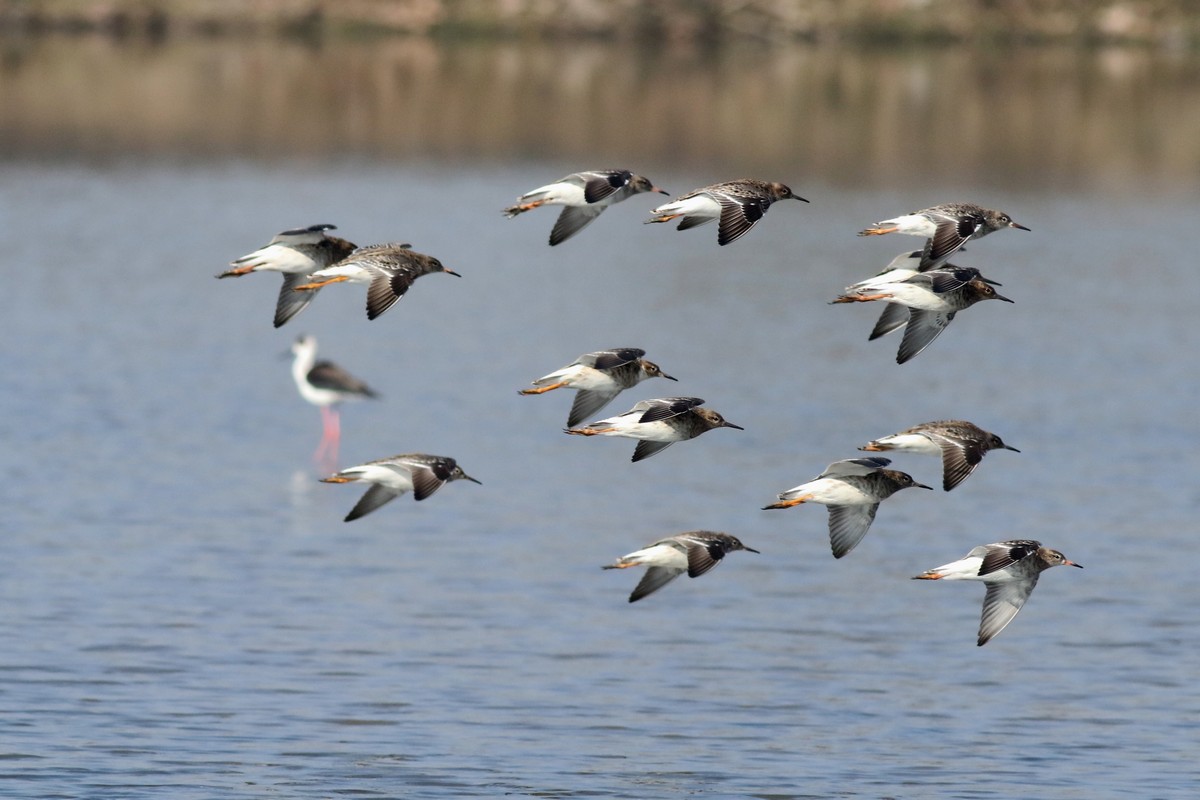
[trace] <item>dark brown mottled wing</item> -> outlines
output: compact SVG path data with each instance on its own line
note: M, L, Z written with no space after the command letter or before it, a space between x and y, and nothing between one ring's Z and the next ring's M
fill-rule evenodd
M1012 565L1037 552L1041 543L1031 540L1014 540L1001 543L997 546L988 548L987 554L983 559L978 575L983 576Z
M724 545L719 541L688 541L688 576L694 578L702 575L716 566L725 555Z
M394 271L381 271L376 273L368 287L366 307L368 320L374 320L389 309L408 289L411 285L413 280L411 273L404 270Z
M584 199L589 203L595 203L608 197L615 192L627 185L633 174L628 171L612 171L596 174L587 181L584 186Z
M420 501L430 497L444 485L445 481L437 475L432 468L412 465L410 471L414 488L414 499Z
M612 369L632 362L644 356L646 351L638 348L616 348L609 350L588 354L575 362L601 370Z
M979 441L956 439L934 435L932 437L942 450L943 462L943 489L949 491L957 486L971 474L982 459L984 452Z
M638 421L644 423L659 421L671 418L687 412L693 408L703 405L704 399L692 397L673 397L671 398L664 398L648 401L648 406Z
M930 241L929 258L932 262L938 263L943 262L960 249L975 234L982 222L982 218L977 216L955 217L939 217L934 235Z
M770 203L762 198L743 197L721 193L716 195L722 209L719 224L718 244L723 246L735 241L749 231L764 215Z

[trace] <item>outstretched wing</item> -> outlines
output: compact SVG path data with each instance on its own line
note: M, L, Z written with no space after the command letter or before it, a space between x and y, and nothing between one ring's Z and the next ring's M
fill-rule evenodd
M831 547L834 557L840 559L856 547L866 534L875 517L879 503L869 505L829 505L829 530Z

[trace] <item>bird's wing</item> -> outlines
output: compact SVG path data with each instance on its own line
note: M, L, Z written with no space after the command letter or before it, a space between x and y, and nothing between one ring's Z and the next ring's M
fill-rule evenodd
M374 320L386 311L401 298L411 285L413 280L411 271L401 269L397 270L379 270L373 271L371 282L368 286L366 304L368 320Z
M829 505L829 533L832 552L835 558L841 558L855 548L864 537L875 517L879 503L868 505Z
M549 245L556 246L574 235L591 222L604 210L604 206L592 206L567 206L563 208L550 234Z
M584 186L584 198L590 205L606 198L627 185L632 175L629 171L607 171L586 173L587 180Z
M902 364L912 359L932 343L953 320L955 312L943 312L909 309L909 319L897 355L897 363Z
M283 275L283 280L276 307L274 319L274 327L280 327L305 308L312 302L319 290L297 292L294 288L310 280L308 276L300 273L288 273Z
M682 569L653 566L648 568L646 572L629 597L629 603L634 602L656 591L683 573Z
M939 435L926 431L925 435L932 439L941 448L943 461L943 482L945 491L949 491L957 486L972 473L983 457L983 451L978 440L963 440Z
M643 460L662 451L675 442L668 441L640 440L635 448L634 454L632 458L632 462Z
M880 316L868 339L872 341L885 335L907 324L909 320L908 307L898 303L886 303Z
M693 408L703 405L704 400L692 397L673 397L644 401L635 406L635 410L645 402L644 412L639 419L640 424L664 420L678 416L689 411Z
M599 351L582 356L574 363L600 370L609 370L635 361L645 355L645 351L638 348L617 348L609 350Z
M414 489L414 499L420 501L430 497L445 484L445 479L439 475L431 465L419 464L408 464Z
M694 578L704 574L716 566L725 555L725 549L720 541L712 540L689 540L687 549L688 563L688 576Z
M719 224L718 245L725 245L738 239L750 230L765 214L771 202L762 198L740 196L724 192L714 192L713 195L721 205L721 212Z
M1012 540L993 545L985 546L986 550L979 570L978 575L983 576L1005 568L1022 560L1037 552L1041 543L1031 540Z
M365 493L345 518L346 522L355 520L371 512L401 495L400 493L381 485L373 484Z
M570 411L567 423L568 427L573 427L596 413L614 399L620 392L619 388L611 391L591 390L581 390L577 392Z
M931 262L943 262L960 249L975 233L980 223L978 218L970 216L960 218L955 216L936 215L930 217L936 221L936 226L934 234L930 241L928 257Z
M1004 583L988 583L983 606L977 644L981 647L1006 627L1016 615L1029 597L1037 582L1038 575L1035 573L1026 580Z
M892 460L885 457L874 456L842 460L830 463L818 478L849 476L861 476L868 475L879 469L888 466Z

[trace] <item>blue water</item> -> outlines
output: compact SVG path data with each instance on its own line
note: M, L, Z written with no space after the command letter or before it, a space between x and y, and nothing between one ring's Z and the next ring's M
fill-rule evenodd
M588 163L175 163L132 158L107 164L0 163L5 390L0 396L4 576L0 580L0 794L15 797L364 797L1189 798L1199 783L1195 560L1197 515L1195 257L1185 222L1200 215L1194 192L995 192L973 185L840 187L830 176L780 176L813 203L779 203L743 241L718 249L713 226L688 232L639 224L658 196L631 198L560 248L546 247L552 210L506 220L498 211L523 191ZM929 202L963 198L988 202L1033 228L977 241L957 261L1000 281L1015 304L986 303L961 313L940 340L906 366L894 364L896 337L866 342L877 309L826 305L842 286L873 273L916 239L854 237L861 226ZM948 416L974 420L1023 452L997 451L954 493L905 491L886 501L864 543L840 562L829 557L824 508L759 509L874 437ZM217 281L211 276L285 227L328 221L357 243L407 239L464 276L426 276L383 318L367 323L361 287L332 286L286 328L271 329L276 276ZM637 345L680 382L648 381L614 401L614 414L647 396L697 395L746 431L719 430L631 465L632 441L564 437L567 392L521 398L515 390L586 351ZM283 352L301 331L384 396L344 408L340 467L409 450L451 455L484 485L456 482L421 504L405 497L351 525L341 521L362 490L318 483L319 413L296 395ZM1048 572L1015 622L985 648L974 647L982 587L907 580L984 542L1036 537L1086 567ZM729 531L753 547L699 580L681 579L633 606L625 600L639 576L598 567L663 535L698 528ZM732 176L647 164L634 165L675 193ZM903 455L894 466L940 485L937 460Z

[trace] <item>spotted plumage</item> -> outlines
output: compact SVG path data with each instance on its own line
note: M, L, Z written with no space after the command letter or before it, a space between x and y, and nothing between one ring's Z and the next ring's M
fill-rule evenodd
M807 200L794 194L790 188L782 183L748 179L740 179L697 189L653 210L653 216L647 223L662 223L680 219L677 229L682 231L719 219L718 244L723 246L737 240L749 231L766 213L773 202L784 199Z

